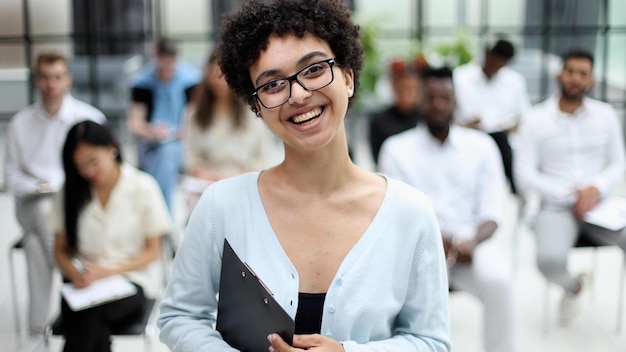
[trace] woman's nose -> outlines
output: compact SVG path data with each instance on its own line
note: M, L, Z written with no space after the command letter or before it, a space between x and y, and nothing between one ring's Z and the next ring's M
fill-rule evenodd
M312 92L304 88L300 82L296 80L295 80L291 82L291 88L290 86L291 92L289 102L291 104L302 104L306 98L307 98L312 95Z

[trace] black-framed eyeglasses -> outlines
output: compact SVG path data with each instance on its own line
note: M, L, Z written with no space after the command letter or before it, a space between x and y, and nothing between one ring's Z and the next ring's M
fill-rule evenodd
M284 104L291 98L291 92L292 82L297 81L306 91L313 91L321 89L329 85L334 79L333 67L336 63L334 58L329 59L314 63L306 67L289 77L272 80L258 87L252 94L259 102L263 106L268 109L275 108Z

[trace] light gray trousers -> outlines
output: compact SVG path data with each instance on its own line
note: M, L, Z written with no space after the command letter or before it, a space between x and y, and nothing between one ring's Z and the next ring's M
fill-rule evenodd
M540 271L549 281L562 287L569 292L573 291L577 284L576 280L569 272L567 268L567 260L569 251L575 244L581 230L591 239L601 244L619 246L626 253L626 229L619 231L612 231L579 221L570 210L541 209L533 226L536 238L537 248L537 264Z
M514 309L511 274L508 262L503 255L502 251L493 240L487 240L476 247L471 264L458 264L449 270L449 282L452 287L465 291L479 299L483 305L484 316L483 327L485 352L515 352L514 333Z
M53 257L54 235L48 225L48 218L52 208L53 201L51 195L23 198L16 200L16 217L23 230L24 239L23 246L27 264L27 272L29 292L28 317L28 327L30 333L41 333L45 331L51 309L51 303L53 284L53 277L55 265Z

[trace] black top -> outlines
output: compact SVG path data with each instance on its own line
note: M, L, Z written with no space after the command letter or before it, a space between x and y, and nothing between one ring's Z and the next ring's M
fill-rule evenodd
M295 329L294 334L319 334L321 330L321 326L324 302L325 302L326 293L299 293L299 302L295 319Z
M147 111L146 119L149 123L153 118L152 114L154 107L154 95L153 90L149 88L131 87L131 98L132 102L137 103L141 103L145 104ZM197 85L193 85L185 89L185 100L187 104L191 101L194 90Z
M373 158L375 163L378 164L378 157L380 149L384 141L389 137L409 129L415 127L420 119L420 113L417 109L407 114L400 112L394 105L384 110L373 115L370 121L369 136L369 140Z

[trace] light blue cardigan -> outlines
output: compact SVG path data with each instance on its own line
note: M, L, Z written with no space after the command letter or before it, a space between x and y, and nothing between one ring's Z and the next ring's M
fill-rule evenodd
M450 351L448 305L448 284L440 232L431 207L422 193L398 181L388 178L388 188L383 202L372 224L345 258L327 292L320 332L343 343L345 351ZM161 330L160 339L174 352L233 351L213 328L215 324L223 244L225 236L238 256L251 267L269 288L278 302L294 318L297 312L299 280L298 274L274 234L263 208L257 185L258 171L215 183L204 194L191 217L186 234L175 259L171 279L162 302L158 324Z

